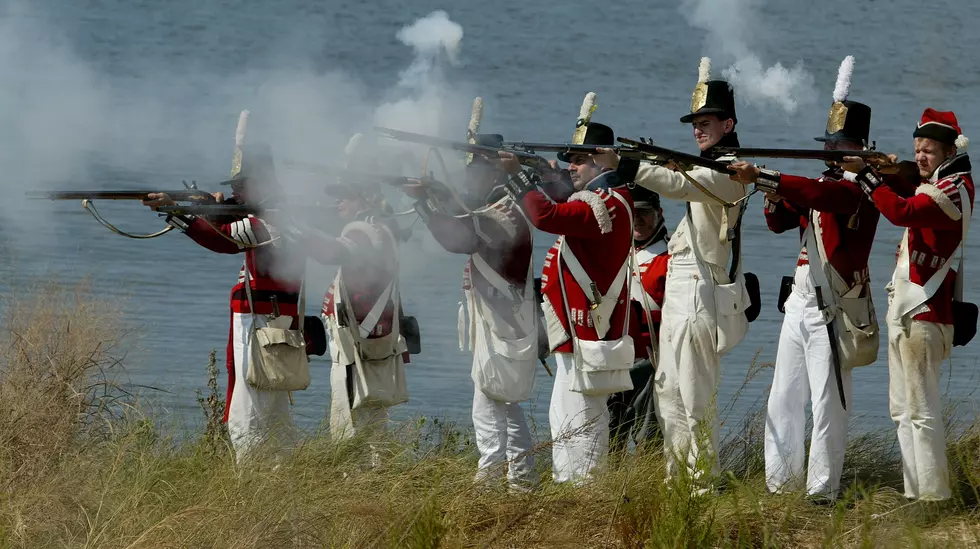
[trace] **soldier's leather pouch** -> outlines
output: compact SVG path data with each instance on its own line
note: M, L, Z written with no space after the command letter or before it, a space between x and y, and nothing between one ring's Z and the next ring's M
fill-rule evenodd
M794 276L782 276L777 304L778 311L785 314L785 302L792 291L794 279Z
M978 313L978 306L972 303L953 300L952 305L953 321L954 325L953 346L963 346L970 342L975 336L977 331Z
M745 282L745 287L750 297L750 306L745 309L746 319L751 323L757 318L761 310L761 292L758 277L753 273L747 272L742 274Z
M538 277L533 279L533 286L536 302L539 304L543 303L543 299L544 299L542 291L542 279Z
M303 332L306 340L306 349L307 355L323 356L327 350L327 337L323 322L319 316L310 316L308 315L304 317L304 328Z
M418 322L416 318L412 316L400 316L400 333L404 338L410 355L416 355L421 353L421 336Z

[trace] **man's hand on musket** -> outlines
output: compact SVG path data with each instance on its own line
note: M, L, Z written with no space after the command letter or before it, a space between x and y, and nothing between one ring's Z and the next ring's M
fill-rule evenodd
M618 169L620 157L614 149L606 148L597 148L597 154L590 155L594 162L601 167L605 169L612 170Z
M419 179L408 179L412 182L399 186L399 187L406 195L415 200L426 200L428 196L427 186Z
M149 193L146 200L142 200L142 204L148 206L151 210L156 211L158 207L165 206L173 206L177 204L167 193Z
M217 203L221 203L224 201L225 197L223 192L218 191L218 192L211 193L211 195Z
M513 153L505 151L498 151L499 158L494 161L498 168L510 175L515 175L521 172L521 165L518 159Z
M736 181L744 185L748 185L757 181L760 174L760 169L755 165L751 163L743 161L739 162L734 162L728 166L736 172L736 173L729 176L731 180Z
M837 163L843 170L857 174L861 172L867 165L863 159L859 157L845 156L842 162Z

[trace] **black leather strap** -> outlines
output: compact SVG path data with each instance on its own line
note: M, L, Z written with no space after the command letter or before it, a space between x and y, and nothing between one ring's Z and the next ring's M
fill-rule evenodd
M870 166L866 166L857 176L857 181L866 194L870 197L877 188L882 185L882 180L874 170Z

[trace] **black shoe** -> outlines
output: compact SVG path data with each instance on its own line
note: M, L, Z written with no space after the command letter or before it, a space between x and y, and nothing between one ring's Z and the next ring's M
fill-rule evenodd
M836 499L824 494L816 494L807 496L807 501L816 506L830 507L836 505Z

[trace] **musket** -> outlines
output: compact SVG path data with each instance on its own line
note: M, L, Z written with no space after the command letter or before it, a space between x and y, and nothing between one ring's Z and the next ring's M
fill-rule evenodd
M918 169L913 161L902 161L894 162L884 153L874 150L874 145L870 149L862 150L783 149L775 148L757 148L719 147L715 149L724 154L730 154L740 158L775 158L798 159L810 159L841 163L847 157L859 157L867 164L874 166L877 171L886 174L897 174L906 179L913 180L918 180Z
M214 198L210 193L194 189L172 191L150 190L122 190L100 191L26 191L27 198L58 200L148 200L149 194L164 193L176 201L207 203L212 203L216 202Z
M599 148L605 148L618 149L622 147L610 146L606 147L595 145L564 143L543 143L519 141L520 142L503 142L501 146L505 149L510 149L523 152L530 154L536 154L539 152L564 152L570 154L597 154Z
M375 131L383 137L396 140L418 143L434 147L455 150L468 153L477 154L493 159L498 157L498 152L503 151L512 153L521 164L537 169L552 170L547 160L535 154L513 149L501 148L444 139L426 135L380 127L374 127Z
M791 149L768 148L718 147L714 149L724 155L733 155L739 158L774 158L797 159L810 159L837 162L843 162L846 157L857 157L870 164L880 167L887 167L895 164L887 155L874 149L858 150Z
M651 156L632 147L623 146L584 144L558 143L540 143L519 141L521 142L504 142L501 147L513 151L519 151L531 154L542 152L566 153L570 155L579 154L590 155L599 154L599 149L610 149L621 156L632 157L642 160ZM655 157L649 160L656 161Z
M400 188L410 185L419 185L423 187L429 192L439 195L452 196L452 192L446 184L431 177L414 178L410 177L391 177L382 181L391 186Z
M632 154L642 153L642 160L659 164L672 163L685 170L689 170L693 167L703 167L723 174L734 174L735 172L727 163L682 152L658 146L645 140L639 141L621 137L616 140L625 145L633 152L627 151L627 155ZM621 148L619 153L622 157L625 148Z
M157 212L184 215L248 216L246 215L274 214L286 212L298 213L313 212L320 212L332 217L336 212L336 206L312 201L305 197L286 197L286 200L269 201L263 204L252 204L216 203L160 206L156 208Z
M220 216L235 216L244 217L250 215L257 215L264 212L268 212L273 210L257 207L253 205L241 204L193 204L185 205L160 206L156 208L157 212L174 215Z

